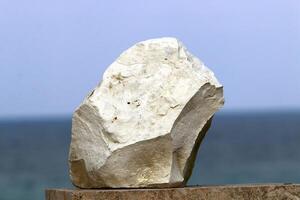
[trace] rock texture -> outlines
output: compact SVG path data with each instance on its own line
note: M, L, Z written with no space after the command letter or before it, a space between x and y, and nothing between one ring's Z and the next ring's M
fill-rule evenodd
M174 38L161 38L140 42L122 53L118 59L108 67L103 76L103 80L86 98L73 115L72 128L72 137L69 158L70 174L73 184L81 188L98 188L109 187L113 188L150 187L164 187L181 186L185 184L191 174L196 154L201 141L210 125L213 114L223 105L223 90L213 73L196 58L188 52L181 42Z
M89 200L93 199L102 200L231 200L235 199L240 200L300 200L300 184L269 184L267 185L243 185L221 186L204 186L179 188L157 189L138 189L122 190L118 189L112 190L74 190L54 189L46 190L46 200Z

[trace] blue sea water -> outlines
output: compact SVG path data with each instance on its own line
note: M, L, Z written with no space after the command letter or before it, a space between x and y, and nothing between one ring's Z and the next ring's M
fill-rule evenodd
M195 166L189 185L209 185L281 182L286 183L300 183L300 112L268 112L228 113L218 113L214 118L212 126L200 147ZM44 188L72 188L68 175L67 158L70 139L71 117L67 118L0 120L0 200L33 200L44 199Z

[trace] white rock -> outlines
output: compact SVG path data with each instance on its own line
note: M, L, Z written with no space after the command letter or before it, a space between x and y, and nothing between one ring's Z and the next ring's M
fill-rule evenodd
M121 54L119 58L107 68L103 76L103 80L86 98L73 115L72 128L72 137L69 158L70 174L73 184L82 188L100 188L104 187L119 188L142 187L164 187L183 186L191 174L196 154L201 141L209 127L213 115L223 104L223 90L213 73L196 58L188 52L181 42L174 38L160 38L145 41L138 43Z

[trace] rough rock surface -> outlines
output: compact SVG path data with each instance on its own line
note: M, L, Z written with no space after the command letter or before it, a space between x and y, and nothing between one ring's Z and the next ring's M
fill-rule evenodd
M188 52L181 42L174 38L159 38L145 41L138 43L121 54L119 58L107 68L103 76L103 80L85 99L73 114L72 129L72 137L69 156L70 176L73 184L81 188L97 188L166 187L183 186L191 174L196 154L201 141L210 125L213 114L223 105L223 88L214 76L215 75L196 58Z
M204 186L192 187L176 188L154 189L114 189L109 190L105 189L100 190L79 190L57 189L50 189L46 190L46 200L89 200L93 199L102 200L232 200L236 199L237 200L300 200L300 184L272 184L256 185L235 185L213 186Z

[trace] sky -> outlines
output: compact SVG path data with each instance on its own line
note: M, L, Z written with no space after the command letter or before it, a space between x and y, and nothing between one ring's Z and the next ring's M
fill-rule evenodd
M176 37L184 43L188 50L202 60L215 74L224 87L225 101L224 110L230 111L253 110L300 109L300 0L253 0L249 1L231 0L211 0L207 1L191 0L180 1L170 0L120 1L112 0L108 1L94 0L83 1L71 0L53 0L49 1L27 0L0 0L0 117L21 117L70 115L88 93L101 81L104 70L125 50L137 42L148 39L169 36Z

